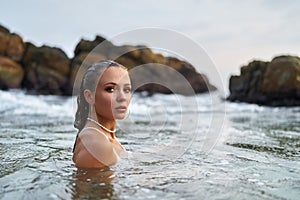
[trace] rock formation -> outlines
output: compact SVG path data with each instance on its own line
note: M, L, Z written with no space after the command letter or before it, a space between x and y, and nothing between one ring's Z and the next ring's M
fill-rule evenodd
M70 69L70 61L66 54L62 50L58 48L52 48L47 46L37 47L30 43L26 43L26 50L22 61L25 71L25 76L23 82L23 87L28 90L33 91L40 94L56 94L58 95L71 94L67 89L69 79Z
M42 94L71 95L76 78L82 71L78 72L78 69L87 67L96 61L107 59L115 60L120 63L129 68L131 76L133 87L136 92L147 91L150 95L157 92L166 94L173 93L188 95L205 92L217 89L210 84L206 76L198 73L193 66L186 62L173 57L165 57L161 54L155 53L149 48L145 46L132 46L130 45L116 46L101 36L96 36L95 40L91 41L82 39L77 45L74 51L74 57L70 59L60 48L46 46L36 47L33 43L25 42L19 35L10 32L7 28L0 26L0 89L19 88L25 89L31 93ZM141 70L131 70L138 66Z
M217 89L210 84L206 76L198 73L193 66L186 62L173 57L165 57L159 53L155 53L150 49L145 46L132 46L128 45L120 46L115 46L110 42L99 36L97 36L94 41L81 40L76 47L74 52L75 54L71 67L72 71L71 74L71 85L75 78L75 77L80 66L85 65L89 65L97 60L106 59L115 60L129 69L133 87L136 92L147 91L149 95L159 92L167 94L176 93L186 95L191 95L197 93L201 93ZM138 70L134 67L141 66Z
M295 56L281 56L275 57L271 62L255 61L251 62L246 66L241 67L241 76L231 76L229 86L230 91L230 95L226 100L232 101L236 101L260 104L260 105L279 106L300 106L300 58Z

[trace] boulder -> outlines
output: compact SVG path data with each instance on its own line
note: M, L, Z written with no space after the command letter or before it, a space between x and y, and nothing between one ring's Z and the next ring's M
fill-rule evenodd
M9 42L9 37L10 31L6 28L0 25L0 55L3 55L4 57L7 47L7 46Z
M268 62L258 61L257 60L250 62L248 65L241 67L241 75L239 76L231 76L229 83L230 97L229 95L228 100L235 101L240 101L252 103L256 103L257 99L263 98L259 89L260 84L261 85L266 68L268 64Z
M7 57L0 56L0 89L19 88L21 87L21 83L23 79L24 73L24 71L22 67L17 63L11 59Z
M108 51L109 53L114 46L113 44L104 38L100 36L95 36L97 37L93 40L95 41L84 40L86 39L81 39L79 43L76 46L74 52L75 56L83 52L90 52L96 47L100 44L102 43L102 47L97 49L99 50L96 52L99 54L101 54L107 57L108 55Z
M232 101L238 101L251 103L255 103L260 105L279 106L300 106L300 61L299 57L291 56L280 56L274 58L271 62L255 61L251 62L246 66L241 67L241 76L231 76L230 80L229 85L230 94L227 100Z
M70 72L70 60L62 50L58 48L46 46L38 47L30 43L26 43L26 49L22 63L24 67L25 71L25 75L23 83L23 87L35 93L44 94L68 95L72 94L68 87L68 84Z
M25 45L22 38L17 34L13 33L11 34L9 31L9 30L2 26L0 26L0 55L8 57L17 62L21 61L22 57L24 53L24 47Z
M2 33L6 33L6 34L10 33L9 29L8 29L0 24L0 32Z
M0 55L5 56L6 54L6 52L10 38L9 34L2 32L0 32Z
M18 62L21 61L22 58L24 53L25 48L24 47L25 45L22 38L19 35L15 34L11 34L9 38L9 40L6 48L6 56L7 56Z
M262 92L266 93L267 94L276 93L282 91L286 92L290 91L299 90L300 88L300 58L296 57L288 56L281 56L273 59L269 65L264 76L264 78L261 87Z

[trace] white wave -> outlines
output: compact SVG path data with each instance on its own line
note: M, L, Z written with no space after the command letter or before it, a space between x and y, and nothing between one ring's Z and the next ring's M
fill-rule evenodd
M68 117L73 115L72 102L72 98L69 98L51 95L47 96L43 95L34 95L26 94L25 91L19 90L11 90L9 91L0 91L0 101L1 99L0 112L3 113L8 113L18 115L36 115L59 116L68 116Z
M200 94L192 96L186 96L175 94L156 94L150 97L142 97L138 94L134 94L131 101L130 110L131 114L136 115L141 115L141 113L152 113L159 114L163 113L174 114L188 113L205 112L213 112L223 110L221 104L223 104L222 100L218 99L220 98L215 96L218 94L212 94L209 93L205 94Z

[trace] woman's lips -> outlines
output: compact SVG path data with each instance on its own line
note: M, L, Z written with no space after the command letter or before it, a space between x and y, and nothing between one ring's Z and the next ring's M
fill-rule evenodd
M124 114L127 110L127 107L125 106L120 106L115 109L119 112L124 112Z

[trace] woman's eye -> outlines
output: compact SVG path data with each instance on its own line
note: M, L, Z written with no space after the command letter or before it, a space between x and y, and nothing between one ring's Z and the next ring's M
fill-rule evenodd
M125 88L124 91L126 93L130 93L131 92L131 88Z
M112 87L107 88L105 89L106 91L111 93L114 92L114 88Z

